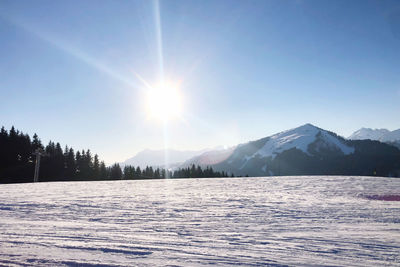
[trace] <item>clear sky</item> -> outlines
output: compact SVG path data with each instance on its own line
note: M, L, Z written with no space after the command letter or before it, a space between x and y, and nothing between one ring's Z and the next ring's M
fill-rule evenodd
M125 160L145 148L160 149L166 145L171 148L189 150L225 145L229 146L263 137L307 123L347 136L362 127L400 129L400 1L321 1L196 1L39 1L0 0L0 124L10 129L11 125L31 135L36 132L46 144L51 139L78 149L90 149L108 163ZM165 124L148 116L145 106L146 87L141 79L152 85L160 81L162 74L165 80L179 84L182 100L181 118L174 119Z

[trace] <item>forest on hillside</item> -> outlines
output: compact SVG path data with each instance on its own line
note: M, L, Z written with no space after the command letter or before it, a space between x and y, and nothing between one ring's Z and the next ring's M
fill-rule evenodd
M33 182L33 178L35 165L35 157L34 152L38 149L44 152L40 165L39 181L79 181L102 180L139 179L183 178L222 177L228 177L227 173L223 171L215 171L210 167L203 168L194 166L178 169L173 171L160 168L147 167L142 169L132 166L126 166L122 169L120 165L116 163L111 166L106 166L104 162L100 160L98 155L94 154L89 150L76 151L71 147L65 146L64 148L57 142L50 141L45 147L36 133L31 137L21 131L17 130L13 126L8 132L3 126L0 131L0 183L10 183Z

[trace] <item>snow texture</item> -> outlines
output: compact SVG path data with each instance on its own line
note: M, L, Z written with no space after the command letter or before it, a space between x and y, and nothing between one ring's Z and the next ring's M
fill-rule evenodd
M294 148L301 150L305 153L309 154L308 150L308 146L316 140L319 133L321 134L321 139L324 141L325 145L334 149L339 149L346 155L350 154L354 152L354 148L348 146L344 144L337 138L326 131L316 127L310 124L306 124L297 128L282 132L274 135L270 137L270 138L260 150L256 152L253 156L259 155L262 157L267 157L271 156L273 158L278 154L286 150Z
M290 177L218 179L190 179L135 181L71 182L1 185L0 206L0 265L13 266L172 266L236 265L253 266L400 266L400 202L369 199L363 196L389 195L395 196L400 194L400 180L374 177L316 177Z

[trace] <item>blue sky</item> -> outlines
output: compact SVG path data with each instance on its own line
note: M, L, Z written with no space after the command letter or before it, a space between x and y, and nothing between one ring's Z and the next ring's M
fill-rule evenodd
M35 132L46 142L51 139L81 149L89 148L107 162L122 161L145 148L163 148L166 140L169 147L188 150L225 145L229 146L263 137L307 123L347 136L362 127L400 129L400 1L394 1L110 1L1 1L0 5L0 123L8 128L12 125L31 134ZM159 82L161 68L167 80L181 82L180 90L183 96L183 118L169 121L166 130L164 124L148 118L144 106L145 87L136 74L151 84Z

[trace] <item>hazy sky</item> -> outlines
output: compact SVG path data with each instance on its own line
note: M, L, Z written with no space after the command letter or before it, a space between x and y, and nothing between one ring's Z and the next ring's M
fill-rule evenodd
M108 163L125 160L144 148L163 148L166 140L169 147L180 149L198 149L223 145L232 145L267 136L308 122L346 137L361 127L400 129L400 1L220 1L96 1L0 1L0 124L9 128L13 126L30 134L37 133L46 144L51 139L78 149L90 149ZM183 100L183 118L169 121L166 129L164 124L147 116L144 106L146 88L137 75L152 85L159 81L161 69L165 78L173 82L179 82Z

